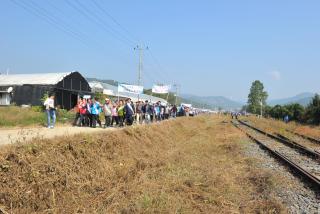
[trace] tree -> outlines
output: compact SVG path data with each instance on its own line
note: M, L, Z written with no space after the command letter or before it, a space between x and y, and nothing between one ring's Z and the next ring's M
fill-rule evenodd
M277 105L273 107L269 110L269 115L273 118L278 119L282 119L284 114L287 112L287 108L286 110L283 106L279 105Z
M306 109L305 118L306 122L312 123L317 125L320 124L320 97L317 93L311 102L307 107Z
M262 105L266 106L266 101L268 97L268 94L265 90L264 92L264 87L263 83L258 80L257 80L252 83L252 84L249 95L248 96L248 111L251 113L256 114L260 114L261 107L261 103L262 101Z
M302 105L297 103L292 103L294 104L289 104L284 106L288 111L288 115L291 120L300 121L302 120L304 115L305 109Z

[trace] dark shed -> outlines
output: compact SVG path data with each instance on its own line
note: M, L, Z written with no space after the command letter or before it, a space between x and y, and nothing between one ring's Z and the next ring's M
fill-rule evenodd
M10 104L14 103L18 105L43 105L41 100L46 93L54 93L56 98L55 99L55 105L68 110L72 108L76 105L78 97L86 94L91 95L91 89L87 81L80 73L75 71L76 72L62 73L50 73L28 74L0 75L0 97L6 97L7 100L9 95L10 99Z

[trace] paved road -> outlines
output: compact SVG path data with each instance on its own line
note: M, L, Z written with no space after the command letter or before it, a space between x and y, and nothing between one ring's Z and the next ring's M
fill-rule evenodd
M53 138L59 136L65 136L77 134L82 133L94 133L98 132L115 130L115 128L107 128L109 129L94 128L96 129L85 127L60 126L62 127L55 127L54 129L50 129L42 127L34 128L22 128L4 129L0 129L0 145L13 144L13 143L22 142L26 142L31 140L35 138L41 138L46 139Z

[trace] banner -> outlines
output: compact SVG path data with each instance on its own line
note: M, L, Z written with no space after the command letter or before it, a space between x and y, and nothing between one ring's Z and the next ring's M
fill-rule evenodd
M124 92L136 94L142 94L143 92L143 86L131 85L123 84L119 84L118 87L118 92Z
M171 87L170 85L153 85L152 92L153 93L161 94L165 94L169 93L169 91Z
M192 104L181 103L182 108L183 107L192 108Z

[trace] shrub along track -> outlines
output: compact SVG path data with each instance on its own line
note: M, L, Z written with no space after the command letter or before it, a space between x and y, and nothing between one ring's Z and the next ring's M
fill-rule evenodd
M265 132L257 128L242 121L237 121L240 123L233 123L248 135L252 139L275 156L281 160L285 163L298 174L303 177L304 181L312 185L316 192L320 191L320 166L318 160L319 157L318 154L298 144L297 146L294 142L290 142L285 139L277 137L271 134Z

